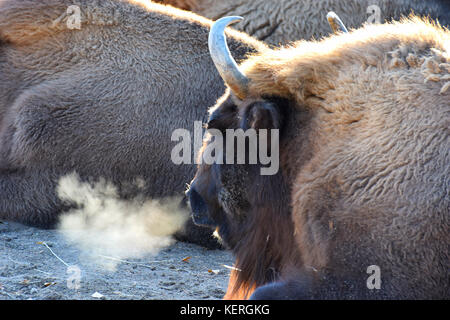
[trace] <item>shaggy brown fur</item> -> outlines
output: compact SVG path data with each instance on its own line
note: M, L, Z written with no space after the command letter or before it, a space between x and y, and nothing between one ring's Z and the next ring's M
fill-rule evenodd
M348 28L359 28L372 14L367 14L367 8L372 5L377 5L380 9L380 21L398 20L402 15L407 16L412 12L439 20L442 25L450 26L450 4L445 0L309 0L182 0L159 0L158 2L169 4L183 9L190 10L208 18L215 20L221 17L237 15L245 17L244 21L237 23L234 27L269 43L275 45L281 44L302 39L320 38L330 34L330 28L327 22L326 15L328 11L335 11Z
M252 166L201 166L191 186L209 203L216 197L219 210L207 212L217 223L219 232L235 251L238 268L252 267L235 274L230 284L237 288L235 297L242 297L241 288L249 290L269 282L265 272L276 270L276 282L256 289L253 298L450 298L449 276L450 178L450 112L450 32L417 18L384 25L370 25L350 33L331 37L319 42L298 42L292 46L255 55L242 64L241 68L250 80L248 97L243 102L228 93L210 112L214 127L241 128L249 109L264 105L263 111L272 108L281 118L280 173L272 177L262 177ZM367 269L372 264L381 268L381 290L370 290L366 287ZM278 239L268 251L263 235ZM290 190L291 208L286 208L284 192L279 190ZM295 229L291 232L282 218L290 215ZM221 194L240 195L243 199L227 198L223 202ZM216 193L207 192L214 186Z
M171 162L171 151L174 145L170 138L173 130L180 128L192 130L194 121L205 119L207 115L207 106L213 104L225 89L209 56L207 44L210 21L190 13L146 1L80 0L12 0L0 3L0 218L43 227L54 226L59 214L66 208L56 196L55 187L59 177L75 171L84 179L97 180L101 177L115 184L123 197L134 197L138 191L129 187L137 177L145 180L147 186L142 191L146 197L165 197L184 193L186 181L191 179L195 171L195 165L176 165ZM240 60L250 51L265 50L263 44L238 32L230 31L230 48ZM184 239L207 245L215 245L208 230L195 228L191 222ZM81 30L68 28L67 7L77 5L81 10Z

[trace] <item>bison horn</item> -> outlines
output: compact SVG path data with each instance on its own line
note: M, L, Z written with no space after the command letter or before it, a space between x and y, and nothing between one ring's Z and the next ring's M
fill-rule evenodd
M230 24L243 19L242 17L234 16L230 16L228 17L224 17L216 21L212 26L209 34L209 38L208 42L210 54L215 65L224 82L228 85L238 98L243 99L245 98L247 94L248 84L249 80L240 70L232 56L227 45L224 29Z
M327 19L330 26L334 33L340 32L344 33L348 33L348 31L347 29L337 14L332 11L330 11L327 15Z

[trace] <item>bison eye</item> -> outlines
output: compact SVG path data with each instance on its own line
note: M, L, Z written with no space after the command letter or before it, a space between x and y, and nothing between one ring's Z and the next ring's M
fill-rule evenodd
M213 119L209 120L206 124L205 128L208 130L209 129L218 129L218 127L219 121L216 119Z
M223 105L216 109L210 116L208 121L206 125L206 129L217 129L222 131L229 128L233 128L233 125L236 118L237 106L233 104L226 104L228 105Z

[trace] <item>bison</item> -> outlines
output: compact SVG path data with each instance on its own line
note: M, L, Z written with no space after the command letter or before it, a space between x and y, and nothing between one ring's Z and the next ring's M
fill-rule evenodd
M254 54L238 67L227 48L223 27L239 18L228 17L217 21L210 34L211 55L228 87L226 94L211 108L207 127L212 132L204 141L203 154L219 135L228 130L254 130L260 137L263 129L279 131L279 171L272 175L261 175L262 163L231 164L226 162L223 155L229 152L236 153L232 144L224 143L224 149L215 153L215 162L201 164L187 192L195 221L213 228L236 257L235 268L232 272L226 298L285 299L450 299L450 233L450 32L434 23L415 16L388 24L366 25L360 29L331 36L320 41L299 41L290 46ZM245 151L247 157L252 140L248 139ZM278 150L268 144L271 152Z
M118 186L122 198L127 199L140 194L148 198L184 195L185 185L195 175L195 165L177 165L171 162L172 132L179 127L191 130L193 121L206 119L208 106L224 93L225 87L209 55L206 43L211 22L194 14L146 1L32 0L7 0L0 3L0 219L16 221L24 224L46 228L54 226L60 214L73 205L58 199L55 189L60 177L75 171L83 181L96 181L102 177ZM241 60L248 52L266 50L264 44L242 33L229 31L231 51ZM208 230L194 226L190 221L185 232L178 238L212 247L218 246ZM139 190L133 182L138 178L144 180L146 186Z
M272 45L285 44L291 41L303 39L318 38L328 35L328 28L325 18L326 11L334 10L350 28L360 27L366 21L373 23L387 21L394 19L398 20L402 15L406 16L413 12L419 15L428 16L439 20L442 25L450 26L450 3L446 0L398 0L394 1L380 0L280 0L276 1L270 0L157 0L160 2L191 11L214 20L224 16L239 15L246 15L245 21L236 24L236 28L267 42Z

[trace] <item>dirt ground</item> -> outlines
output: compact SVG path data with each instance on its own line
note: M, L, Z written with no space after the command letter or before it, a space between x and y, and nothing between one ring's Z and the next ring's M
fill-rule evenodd
M230 252L223 250L207 250L198 246L180 242L176 242L154 256L148 256L138 259L115 261L113 257L98 257L102 259L118 263L116 271L107 270L91 259L85 259L79 249L69 244L61 234L54 230L44 230L28 227L13 223L0 222L0 300L8 300L79 299L206 299L221 299L225 292L230 270L226 267L232 265L233 261Z

